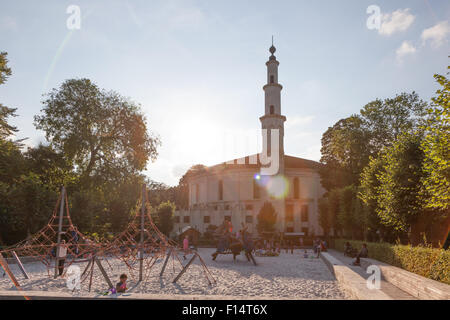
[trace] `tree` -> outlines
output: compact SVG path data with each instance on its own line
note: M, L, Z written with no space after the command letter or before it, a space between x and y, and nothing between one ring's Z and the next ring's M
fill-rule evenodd
M402 93L392 98L382 100L378 99L367 104L363 108L360 113L365 126L370 133L370 139L366 142L371 150L371 154L375 155L386 146L390 146L403 132L417 129L422 123L427 103L420 99L417 93L413 92L411 93Z
M106 180L119 180L128 175L135 174L144 169L149 159L154 160L157 155L157 147L160 143L158 138L150 135L147 131L146 121L138 105L115 92L102 90L88 79L72 79L64 82L59 89L53 89L46 97L41 115L35 116L35 127L45 131L47 139L55 151L63 154L75 167L84 182L89 179L100 183Z
M446 77L439 75L435 75L435 80L443 87L437 91L437 96L432 98L432 106L427 110L429 117L425 125L426 134L421 146L424 153L424 172L427 174L423 181L426 192L426 207L430 209L445 211L450 209L450 82Z
M338 218L338 214L340 210L340 189L332 189L328 194L328 205L329 215L332 227L334 232L334 236L337 236L338 233L342 231L342 226Z
M323 230L325 236L328 236L331 228L332 224L329 207L328 198L323 197L319 199L318 203L319 219L319 223Z
M257 227L258 233L269 232L273 232L276 222L277 218L277 214L275 210L275 209L271 203L267 201L267 202L264 203L257 216Z
M174 212L176 207L174 203L173 203L169 201L163 203L162 203L156 208L156 212L159 219L157 220L159 220L157 225L160 231L168 237L173 228L174 224Z
M424 177L424 173L422 167L424 154L420 147L423 138L420 132L402 133L391 147L387 148L382 156L384 164L382 171L377 176L379 183L377 195L377 214L385 225L392 227L396 230L404 233L408 231L411 225L423 211L423 199L421 196L421 181Z
M411 93L403 93L394 97L383 100L378 99L365 105L358 115L353 115L347 119L342 119L324 133L322 138L321 161L324 165L320 171L322 184L327 191L336 188L341 188L352 184L358 187L360 175L363 169L369 162L370 156L376 156L385 147L391 146L402 132L417 129L422 125L427 103L420 99L416 93Z
M20 183L13 186L10 190L8 194L10 201L11 209L10 216L11 230L18 232L22 232L23 235L28 236L45 226L51 216L57 197L56 193L48 189L41 181L38 176L32 173L28 173L27 175L22 175L21 178Z
M378 202L378 191L381 186L381 183L378 177L383 171L386 164L385 159L380 156L375 157L371 157L368 165L364 169L361 175L361 184L358 193L358 197L364 204L364 209L366 217L368 232L367 236L373 239L378 239L382 241L390 237L388 228L380 222L381 220L377 213L379 211Z
M63 154L55 152L51 146L47 146L40 144L34 148L30 148L23 154L26 162L26 170L35 174L41 179L42 183L52 190L58 192L63 185L67 187L77 182L77 178L70 163L65 159Z
M370 155L370 151L367 144L369 137L369 133L365 128L362 120L357 114L350 117L339 121L334 126L329 128L323 135L321 152L322 156L320 161L325 165L320 170L322 184L325 189L329 191L334 188L340 188L350 184L359 184L359 174L367 163Z
M8 123L7 119L16 115L15 113L17 109L10 108L3 106L0 102L0 139L3 140L7 138L14 133L17 132L17 128L13 126ZM0 85L4 84L12 73L10 68L6 65L8 64L7 53L5 52L0 52Z
M340 196L339 201L340 199L339 209L337 217L340 225L342 226L345 236L349 237L354 238L355 224L354 210L353 206L354 204L354 200L356 196L355 187L352 185L344 187L340 191Z

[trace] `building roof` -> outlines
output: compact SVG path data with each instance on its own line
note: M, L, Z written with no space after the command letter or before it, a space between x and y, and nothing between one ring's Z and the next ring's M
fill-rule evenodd
M186 176L193 176L204 173L208 172L212 173L216 173L229 170L240 169L261 169L261 164L258 157L255 155L251 155L243 158L234 159L226 162L211 166L207 167L207 166L202 167L196 166L196 170L190 170ZM302 168L307 169L318 170L322 165L321 163L311 160L285 155L284 158L284 163L285 169L298 169ZM251 161L251 159L257 159L256 163Z

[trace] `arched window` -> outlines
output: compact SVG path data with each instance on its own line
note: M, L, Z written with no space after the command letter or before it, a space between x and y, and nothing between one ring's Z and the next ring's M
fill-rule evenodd
M300 197L299 180L298 178L294 178L293 184L294 198L295 199L299 199Z
M223 199L223 181L221 180L219 180L218 187L218 197L219 201L222 201Z
M274 82L274 75L270 75L270 83L273 84Z
M274 113L274 107L272 104L270 107L270 114L273 115Z

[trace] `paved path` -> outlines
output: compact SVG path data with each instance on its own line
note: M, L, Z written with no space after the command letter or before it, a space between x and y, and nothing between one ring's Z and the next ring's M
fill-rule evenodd
M418 299L397 287L386 281L382 278L380 285L381 291L396 300L416 300ZM354 271L360 275L366 280L370 275L364 269L359 266L352 266L352 262L356 259L345 256L342 252L330 249L328 252L332 256L348 265L349 268Z

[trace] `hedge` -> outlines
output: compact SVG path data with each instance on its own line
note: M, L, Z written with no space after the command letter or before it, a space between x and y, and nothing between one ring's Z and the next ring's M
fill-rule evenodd
M349 242L353 247L359 249L366 242L369 253L369 257L394 266L399 267L410 272L435 280L448 284L450 284L450 250L431 248L431 247L404 245L395 245L387 243L379 243L340 239L334 239L334 247L336 250L343 251L345 242Z

